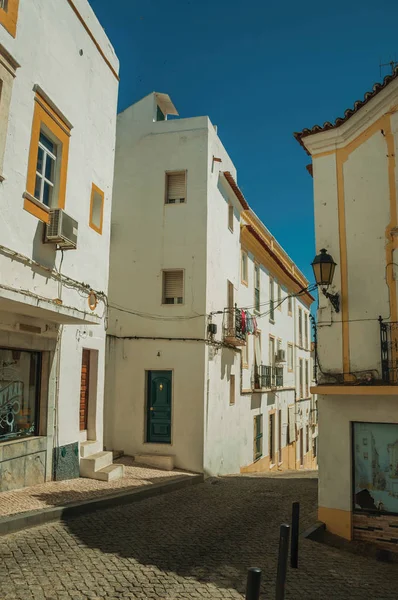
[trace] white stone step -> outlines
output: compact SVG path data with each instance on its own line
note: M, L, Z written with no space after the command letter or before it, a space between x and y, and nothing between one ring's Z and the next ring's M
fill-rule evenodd
M93 474L97 472L101 469L109 466L112 464L113 460L112 452L101 451L91 455L85 458L81 458L80 463L80 476L84 477L93 478Z
M138 454L134 457L136 463L149 466L163 470L172 471L174 468L174 455L146 454Z
M87 440L89 441L81 442L80 445L80 455L82 458L86 458L92 455L102 451L102 445L100 441L94 440Z
M112 464L97 471L93 474L91 478L93 479L105 481L114 481L122 478L124 474L124 465L118 464Z

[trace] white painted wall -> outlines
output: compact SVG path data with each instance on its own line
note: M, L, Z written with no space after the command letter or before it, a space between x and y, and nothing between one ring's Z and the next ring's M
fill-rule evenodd
M213 475L239 472L240 467L253 463L253 417L263 413L264 434L263 441L264 457L268 454L268 412L275 408L282 409L283 428L282 445L286 445L287 406L295 401L295 374L286 374L285 389L274 393L241 393L241 351L192 341L171 341L163 338L199 338L203 340L207 337L207 314L222 312L227 305L227 281L233 282L237 306L254 306L254 263L250 255L248 287L242 285L240 269L242 206L220 172L229 171L236 179L236 169L207 117L154 122L156 111L156 94L150 94L120 114L118 118L110 271L110 326L108 331L105 435L106 447L132 454L145 452L173 454L177 466ZM173 369L174 387L171 445L145 444L145 370ZM268 316L259 319L263 337L263 363L268 365L268 337L270 333L282 339L285 351L289 340L296 345L294 317L288 316L287 300L276 313L275 324L270 324ZM162 306L162 269L185 269L185 300L183 305ZM185 204L165 205L165 171L187 171L187 199ZM249 368L242 371L242 390L250 388L254 360L253 339L249 338ZM269 301L269 274L263 266L261 274L262 303ZM212 320L219 327L215 339L222 341L222 314L213 314ZM230 374L236 377L235 405L230 405ZM233 232L228 227L228 203L234 206ZM132 337L157 339L128 339Z
M348 293L342 300L348 304L345 318L349 320L349 349L350 371L360 376L362 371L373 372L376 380L381 380L381 353L378 317L391 318L389 292L386 281L386 260L386 246L391 237L387 230L393 219L390 208L390 193L397 185L397 171L389 173L389 151L386 138L387 128L379 119L395 110L398 94L397 80L389 85L339 128L305 138L305 144L313 156L315 223L317 249L326 248L338 263L332 290L342 295L341 270L341 236L345 232L339 226L338 189L336 149L347 152L340 183L344 198L345 231L347 255ZM319 394L319 507L352 511L352 467L351 422L398 422L398 412L392 396L379 394L377 388L373 391L369 387L361 394L361 387L356 387L356 395ZM318 314L318 350L322 371L321 382L335 385L336 379L327 375L343 372L341 313L333 312L328 300L321 293ZM397 144L398 122L397 114L391 114L389 118L396 148ZM330 526L337 526L332 516Z
M99 291L107 292L111 208L118 82L71 7L67 0L20 1L16 40L0 26L0 41L20 65L12 91L3 173L5 180L0 186L1 219L0 228L0 244L46 267L60 269L62 273ZM65 211L79 222L78 250L65 251L61 269L61 254L54 251L54 245L42 245L42 223L23 209L23 196L25 192L34 105L34 88L37 83L73 125L70 142ZM104 321L105 307L101 302L97 309L100 325L64 326L61 345L61 363L59 387L59 445L75 442L79 439L79 404L81 355L83 347L99 350L98 387L96 425L97 440L102 440L105 333ZM26 290L51 300L61 296L64 305L90 314L86 294L64 286L40 268L31 268L0 253L1 284L16 290ZM86 0L76 0L75 4L114 69L118 71L118 61L103 30ZM105 198L102 236L89 227L90 194L92 182L105 192ZM54 303L47 314L49 322L58 309ZM0 287L0 305L10 312L10 304L3 301ZM38 316L46 324L46 315L41 312Z

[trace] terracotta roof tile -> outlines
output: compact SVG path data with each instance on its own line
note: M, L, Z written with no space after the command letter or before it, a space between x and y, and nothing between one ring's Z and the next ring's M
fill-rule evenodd
M235 194L239 201L244 210L249 210L249 205L246 200L244 196L233 177L231 173L227 171L224 171L223 174L225 178L228 182Z
M365 93L363 100L357 100L354 104L353 108L348 109L344 112L344 116L336 118L333 123L328 121L323 124L323 126L319 125L314 125L311 129L306 128L299 132L293 134L296 139L309 155L310 154L303 142L303 138L307 137L307 136L337 128L348 120L353 115L357 112L391 82L398 77L398 67L395 67L392 74L386 76L381 83L375 83L372 88L372 90Z

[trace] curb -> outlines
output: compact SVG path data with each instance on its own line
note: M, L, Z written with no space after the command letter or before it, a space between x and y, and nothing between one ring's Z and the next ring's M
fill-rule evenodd
M196 484L203 483L204 479L204 474L198 474L190 476L182 476L167 482L157 483L139 488L106 495L99 498L81 502L39 510L21 513L7 517L0 517L0 536L2 536L36 526L42 525L53 522L67 521L69 519L85 514L112 507L119 506L179 490Z

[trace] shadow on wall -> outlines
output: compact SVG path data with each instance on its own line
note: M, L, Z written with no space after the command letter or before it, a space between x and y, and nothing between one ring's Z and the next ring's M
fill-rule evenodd
M56 244L44 244L43 241L44 240L45 224L41 222L38 222L35 234L33 239L32 250L32 259L42 265L50 269L54 269L56 258ZM32 271L42 274L42 271L36 267L32 267Z
M235 360L235 352L228 348L222 347L221 362L221 379L230 378L231 370Z
M245 590L247 568L254 565L263 568L265 597L272 598L271 593L276 566L279 525L283 522L289 522L292 502L303 497L301 514L303 527L310 527L316 519L317 479L292 479L276 478L231 476L223 478L211 478L204 483L187 489L67 520L66 526L72 535L86 547L113 554L162 571L162 577L168 578L168 572L214 585L221 589L236 590L242 595ZM157 575L153 574L155 585Z

